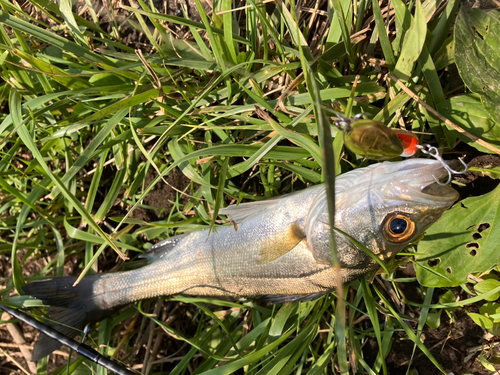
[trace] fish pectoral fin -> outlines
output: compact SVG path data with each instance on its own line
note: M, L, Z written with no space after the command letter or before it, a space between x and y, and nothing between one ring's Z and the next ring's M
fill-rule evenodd
M275 260L286 254L294 248L305 238L303 233L296 222L287 227L282 231L278 232L273 235L269 236L260 244L259 259L259 264L265 264Z
M258 201L233 205L223 208L219 210L219 214L228 215L230 220L238 224L242 222L248 218L257 214L265 210L268 210L273 208L281 202L282 198L275 198L262 201Z

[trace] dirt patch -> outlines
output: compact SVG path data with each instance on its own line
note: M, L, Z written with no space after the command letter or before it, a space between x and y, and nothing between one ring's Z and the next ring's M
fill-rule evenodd
M185 188L191 184L191 180L187 177L178 169L173 169L165 178L166 184L164 181L160 181L147 196L144 200L144 203L155 208L154 210L148 210L148 214L151 218L152 215L156 216L156 220L164 218L168 215L173 206L174 203L178 198L183 206L191 198L182 192L187 191L188 195L191 190ZM148 173L145 180L146 187L157 177L156 173Z
M500 180L489 178L491 177L485 175L481 172L475 171L470 171L462 175L457 175L453 177L459 183L464 184L464 186L452 185L460 192L460 199L464 199L471 196L479 196L490 192L496 188L500 182ZM469 167L472 167L484 169L500 166L500 157L496 155L490 155L471 155L471 160L467 163Z
M139 3L134 0L112 0L108 1L96 0L90 0L90 5L84 0L74 0L72 9L75 14L94 24L94 14L97 18L98 27L125 45L147 51L151 51L151 44L145 33L132 26L131 23L140 24L132 9L142 9ZM189 0L180 1L174 0L159 1L154 0L153 5L157 13L173 16L184 17L185 12L190 20L201 22L194 0ZM29 2L25 2L22 6L23 11L35 19L51 26L58 26L51 17L61 20L55 13L46 8L43 12ZM189 28L168 22L162 21L163 26L167 27L177 38L186 39L193 38ZM148 17L143 17L143 21L151 34L155 33L155 27ZM205 11L210 14L212 9L211 0L201 0ZM58 3L53 0L54 6Z

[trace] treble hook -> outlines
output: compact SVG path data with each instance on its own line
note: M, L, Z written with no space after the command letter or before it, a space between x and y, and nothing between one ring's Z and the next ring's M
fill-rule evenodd
M435 176L433 176L437 183L442 186L448 185L451 182L453 174L458 175L465 174L468 170L468 165L464 162L462 158L458 158L461 163L465 168L461 171L457 171L451 168L444 160L441 156L437 148L428 144L418 145L416 147L421 150L422 153L429 155L439 161L448 173L449 176L447 181L444 183L440 182Z

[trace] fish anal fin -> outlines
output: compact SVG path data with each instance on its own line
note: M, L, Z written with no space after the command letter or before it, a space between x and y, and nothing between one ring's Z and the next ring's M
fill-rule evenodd
M265 242L260 245L259 258L259 264L265 264L274 261L287 253L297 246L305 237L303 232L297 223L293 223L284 229L284 230L267 237Z
M259 299L265 302L269 302L273 304L285 303L290 302L298 302L313 301L318 299L324 296L328 292L322 292L318 293L309 294L287 295L268 295Z

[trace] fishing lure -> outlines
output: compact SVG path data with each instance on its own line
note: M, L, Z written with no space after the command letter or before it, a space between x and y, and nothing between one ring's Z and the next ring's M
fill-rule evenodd
M386 160L395 158L400 156L407 157L413 156L418 150L417 146L419 142L418 138L413 134L407 131L401 130L396 130L389 128L383 123L376 121L362 118L364 113L355 115L351 120L341 117L335 123L338 129L343 132L344 144L353 152L369 159L378 160Z
M339 120L335 122L336 127L343 132L344 140L344 144L353 152L369 159L378 160L385 160L400 157L411 157L419 150L424 154L431 156L441 163L443 167L448 173L448 178L446 182L440 182L435 176L434 178L439 185L447 185L451 182L453 175L460 175L468 172L468 165L460 158L458 159L464 168L460 171L455 170L441 156L437 148L428 144L420 145L417 136L405 130L392 129L380 122L372 120L363 119L364 114L360 113L349 119L339 116Z

